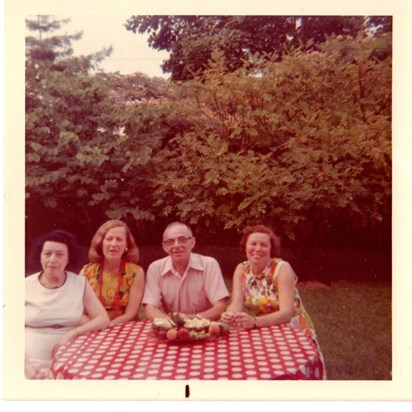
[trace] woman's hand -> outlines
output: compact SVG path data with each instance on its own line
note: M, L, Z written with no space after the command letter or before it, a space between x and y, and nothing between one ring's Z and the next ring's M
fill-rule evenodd
M57 341L52 350L51 354L52 358L53 358L57 351L60 347L65 345L72 339L77 336L78 336L78 333L77 328L75 328L66 333Z
M25 377L28 379L47 379L47 374L44 370L33 365L30 361L26 359L25 362Z
M235 314L235 321L234 323L236 327L246 329L251 329L255 327L256 325L256 318L246 313L242 312Z
M234 312L229 311L227 312L223 312L221 316L221 320L224 322L231 324L233 324L235 323L236 315Z

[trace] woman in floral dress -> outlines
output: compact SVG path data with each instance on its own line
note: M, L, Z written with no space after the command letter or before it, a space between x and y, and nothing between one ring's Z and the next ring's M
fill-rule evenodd
M313 324L303 305L298 291L296 287L297 277L290 264L279 257L280 241L273 231L263 225L246 226L241 242L241 246L246 255L247 260L236 267L233 278L231 302L221 317L222 320L237 327L246 329L281 324L285 324L296 330L303 332L312 338L317 345L322 358Z
M144 270L136 264L139 254L137 246L129 227L123 222L119 220L109 220L98 229L92 240L88 255L90 262L82 268L80 275L85 276L105 308L111 321L111 326L135 320L139 311L144 289ZM84 316L81 323L88 322L88 318Z

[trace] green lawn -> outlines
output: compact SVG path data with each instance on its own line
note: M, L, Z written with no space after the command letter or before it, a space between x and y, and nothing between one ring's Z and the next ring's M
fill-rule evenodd
M392 356L391 287L390 283L384 284L338 282L333 284L330 288L315 286L301 286L300 291L303 302L315 325L320 345L325 358L328 380L391 380Z

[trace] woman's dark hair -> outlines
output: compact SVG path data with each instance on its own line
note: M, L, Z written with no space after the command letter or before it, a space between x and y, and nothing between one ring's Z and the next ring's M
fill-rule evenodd
M251 234L256 233L263 233L268 234L270 238L271 248L270 253L271 257L280 257L280 249L281 245L280 242L280 238L274 234L272 230L266 226L259 224L260 225L249 226L245 227L243 231L243 235L240 242L241 249L243 253L246 253L246 244L248 239Z
M39 267L40 260L40 256L45 242L50 241L65 244L68 250L69 261L66 269L71 270L76 269L79 261L80 255L80 249L78 245L74 235L66 231L58 229L55 229L41 236L34 241L31 249L30 258L31 263L33 267Z

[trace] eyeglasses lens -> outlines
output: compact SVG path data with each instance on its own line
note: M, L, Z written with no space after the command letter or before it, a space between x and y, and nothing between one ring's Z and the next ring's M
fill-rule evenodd
M187 243L191 238L192 237L180 237L176 238L170 239L164 241L163 243L168 246L173 246L176 242L176 240L179 245L183 245Z

